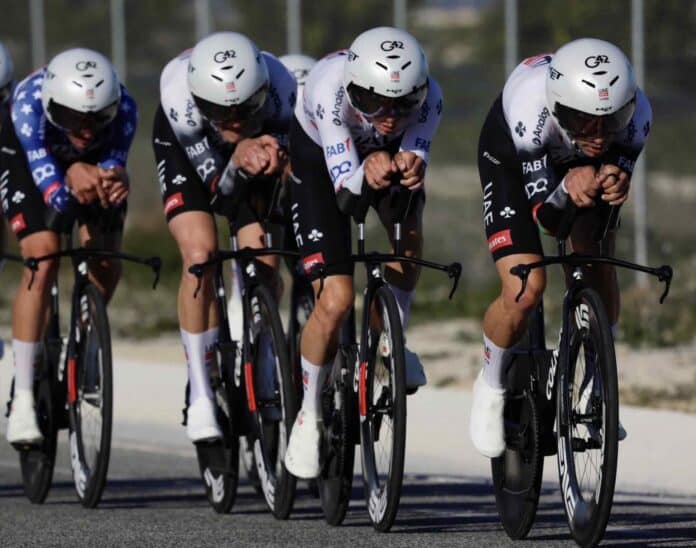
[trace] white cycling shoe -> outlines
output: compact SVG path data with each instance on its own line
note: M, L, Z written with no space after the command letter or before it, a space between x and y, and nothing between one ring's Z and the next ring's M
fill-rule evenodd
M308 479L316 478L321 471L320 462L320 437L319 418L313 415L307 414L301 409L293 426L285 456L285 465L287 470L297 478Z
M16 390L11 405L11 412L9 417L6 435L8 441L12 444L26 444L33 445L41 443L43 438L38 426L34 404L34 398L31 390Z
M409 395L415 393L419 387L426 385L427 381L422 363L418 355L404 346L404 354L406 373L406 391ZM391 342L385 331L381 333L378 347L380 355L385 358L389 357L391 353Z
M205 397L200 397L188 406L187 417L187 424L186 429L187 435L192 442L211 441L222 438L222 433L216 419L215 405L213 401Z
M485 380L481 371L473 386L473 392L470 422L470 429L471 439L477 451L488 458L495 458L500 456L505 452L504 423L503 413L505 400L505 389L490 387Z

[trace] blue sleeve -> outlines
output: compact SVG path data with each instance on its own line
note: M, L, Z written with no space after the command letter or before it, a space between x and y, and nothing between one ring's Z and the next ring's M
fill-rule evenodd
M134 100L122 85L121 90L122 94L119 109L116 117L113 122L112 135L112 140L105 149L99 161L100 166L107 169L118 165L125 167L129 151L136 131L138 114L137 106Z
M41 87L43 80L43 71L39 71L28 77L18 85L13 98L12 107L12 120L17 137L27 158L32 177L43 196L45 202L60 211L64 210L69 194L64 182L64 174L47 146L45 139L45 125L46 121L41 100Z

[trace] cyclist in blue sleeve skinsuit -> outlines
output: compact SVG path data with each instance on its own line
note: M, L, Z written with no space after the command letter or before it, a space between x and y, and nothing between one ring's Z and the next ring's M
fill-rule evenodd
M41 256L60 250L60 235L76 218L79 224L79 237L82 244L111 249L120 248L129 184L126 161L137 123L137 106L120 82L112 65L106 57L92 50L77 48L60 53L44 68L37 70L19 83L13 94L9 120L2 119L0 138L0 178L4 214L18 239L22 257ZM34 366L42 337L43 320L58 266L58 261L41 262L31 290L28 286L30 273L25 272L17 290L13 307L13 349L15 369L15 389L6 437L12 443L36 443L42 439L35 417L32 390ZM108 299L112 295L120 276L120 265L112 260L90 262L91 277Z

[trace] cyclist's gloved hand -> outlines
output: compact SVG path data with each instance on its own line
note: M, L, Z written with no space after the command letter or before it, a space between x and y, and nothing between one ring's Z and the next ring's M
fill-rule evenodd
M72 198L68 188L62 184L60 185L56 185L45 197L46 204L48 205L59 213L64 214L69 211Z
M424 176L426 164L421 157L410 151L400 151L394 155L393 162L400 174L400 183L404 186L409 188L414 191L421 188L424 183Z

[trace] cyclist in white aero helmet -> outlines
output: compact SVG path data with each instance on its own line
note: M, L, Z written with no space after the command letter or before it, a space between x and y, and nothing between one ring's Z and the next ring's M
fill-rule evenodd
M538 305L546 285L545 271L537 268L530 273L527 289L517 301L521 281L509 271L513 265L538 261L544 256L538 232L555 233L569 199L580 209L569 238L574 252L600 255L599 244L592 240L592 234L610 206L620 206L627 200L632 170L650 132L652 113L649 101L637 86L630 63L619 47L602 40L587 38L570 42L553 54L542 54L526 59L514 69L490 111L481 131L479 142L479 170L483 193L483 221L489 248L502 284L501 293L488 308L483 319L484 368L474 384L471 419L471 439L480 453L491 458L501 455L505 449L503 414L507 369L512 360L514 346L525 332L528 316ZM619 295L615 269L610 265L596 265L585 272L585 278L601 295L614 329L619 317ZM602 244L603 254L613 255L617 226L612 226ZM580 389L589 395L593 385L589 382ZM619 440L627 434L620 425Z
M178 304L180 330L189 372L187 434L192 442L221 438L222 433L216 419L207 365L215 356L214 348L218 338L219 325L213 293L212 271L207 271L203 277L201 295L195 297L198 281L188 270L191 265L208 260L217 249L218 243L214 214L220 214L234 222L240 247L263 247L262 217L271 198L275 181L282 176L287 160L287 132L295 103L296 81L276 57L260 50L247 36L234 32L218 32L199 41L194 47L171 60L163 69L160 80L160 106L154 119L153 144L166 221L183 259ZM257 262L257 273L274 289L278 288L277 257L262 257ZM262 360L262 379L257 390L272 390L273 367L272 352L264 352ZM241 291L238 283L233 292ZM233 208L235 219L229 219ZM271 350L269 339L266 349Z
M11 229L15 233L23 257L44 256L60 250L60 233L70 230L76 219L81 244L89 241L105 249L120 250L130 184L126 164L137 123L137 105L120 82L111 63L104 55L90 49L74 48L58 54L44 67L27 76L14 90L10 115L2 118L0 136L0 172L6 174L2 179L2 207ZM34 362L39 353L50 292L59 263L55 260L42 263L29 290L29 274L25 272L18 286L13 306L13 350L15 370L14 394L7 432L8 441L15 444L39 442L41 438L33 408ZM115 290L120 278L120 264L115 260L90 261L90 277L108 300Z
M340 326L353 305L353 267L349 260L351 251L351 222L348 213L354 203L365 193L378 213L382 224L392 233L393 191L401 185L416 193L404 224L402 244L407 255L420 256L422 249L422 215L425 199L422 191L431 142L439 124L442 108L442 93L436 80L430 76L425 55L416 39L402 29L379 27L364 32L355 39L350 48L324 57L311 71L305 84L302 109L297 109L290 136L291 188L294 236L306 271L313 283L316 305L302 332L301 355L304 386L303 404L292 430L285 461L288 470L298 477L311 478L319 473L319 426L321 374L333 361L337 348ZM419 274L418 266L392 263L385 270L385 277L395 295L405 327ZM416 354L406 350L406 385L410 394L426 382L422 365ZM313 267L324 263L327 274L319 297L320 282Z

